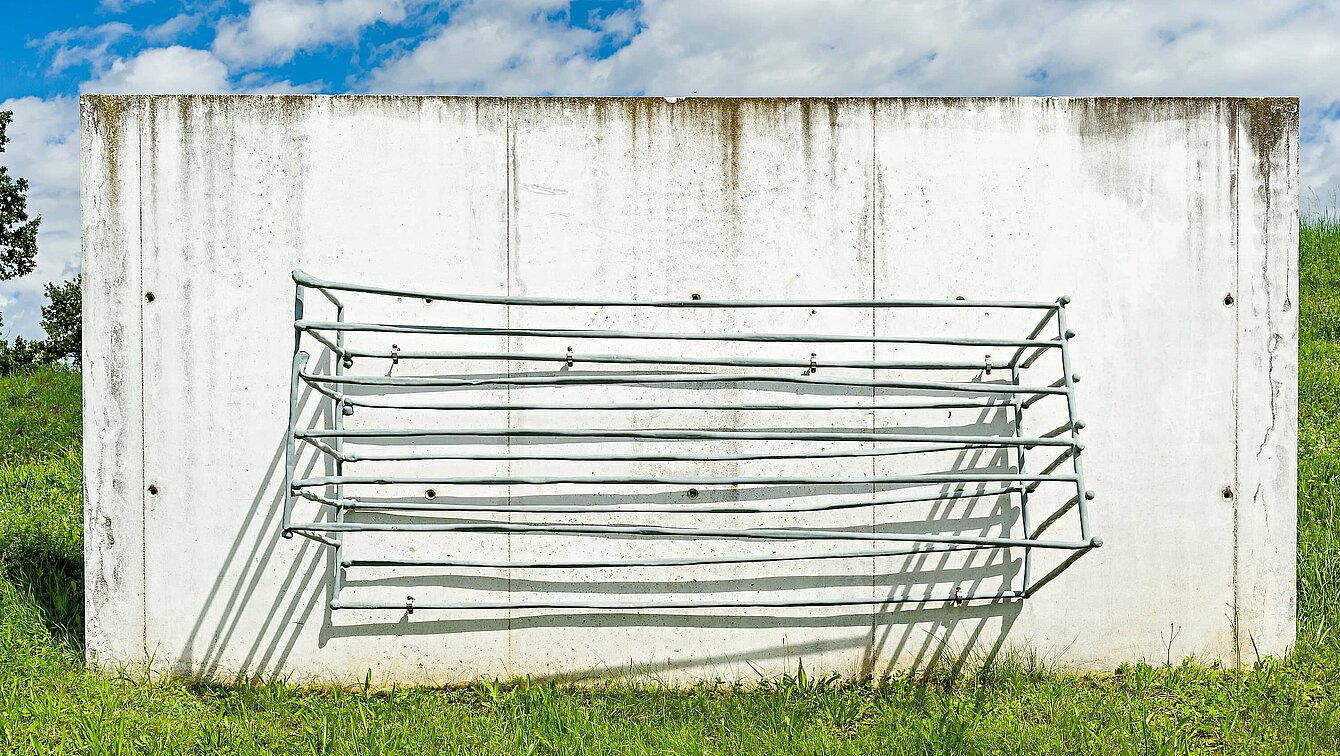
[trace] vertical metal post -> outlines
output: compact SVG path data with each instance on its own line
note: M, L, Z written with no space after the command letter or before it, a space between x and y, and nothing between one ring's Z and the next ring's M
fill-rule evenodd
M342 589L344 576L343 558L344 533L340 532L335 535L336 544L334 548L334 567L332 575L331 601L338 601ZM343 430L346 405L345 386L341 381L336 383L339 399L335 401L333 421L334 430ZM338 378L344 376L345 364L344 348L345 342L345 331L339 330L336 336L337 353L332 355L335 376ZM332 441L332 447L338 452L334 459L335 476L342 478L344 471L344 437L338 434ZM344 523L346 516L346 507L340 506L335 508L335 522ZM334 495L337 500L344 501L344 485L341 481L335 485ZM337 322L344 322L344 305L340 303L337 307Z
M1030 540L1032 531L1029 501L1030 487L1025 485L1020 487L1022 524L1024 537ZM1027 598L1031 581L1033 555L1031 546L1025 546L1024 569L1021 596ZM1022 437L1022 399L1016 394L1011 397L1014 420L1013 424L1015 437ZM1017 474L1025 475L1025 448L1022 444L1015 447L1017 458ZM1012 381L1015 385L1020 385L1020 370L1015 359L1010 366Z
M1065 306L1070 302L1070 298L1064 295L1058 299L1057 320L1061 343L1061 354L1065 394L1067 401L1072 440L1079 441L1079 432L1084 423L1078 418L1074 386L1078 376L1072 373L1069 343L1074 334L1067 326ZM1094 495L1086 489L1082 461L1082 448L1077 443L1073 448L1072 455L1073 467L1076 475L1077 505L1079 513L1082 540L1091 540L1087 506L1087 501Z
M302 330L294 328L294 348L291 369L290 394L290 403L285 445L285 453L286 473L284 483L284 497L281 536L292 539L293 534L290 529L294 499L292 487L297 463L297 452L295 446L295 431L298 417L299 374L306 364L309 355L301 350ZM302 284L295 283L294 314L295 323L303 318L305 289Z

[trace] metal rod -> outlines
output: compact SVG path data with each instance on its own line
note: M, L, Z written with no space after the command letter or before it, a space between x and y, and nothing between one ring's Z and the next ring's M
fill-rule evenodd
M806 452L748 452L683 454L661 453L627 454L548 454L522 451L499 453L467 452L432 452L385 454L343 454L341 458L348 462L379 461L468 460L481 461L527 461L532 460L614 462L669 461L749 461L754 460L836 458L898 456L946 451L956 451L975 448L997 448L994 444L942 445L918 447L841 449ZM310 443L319 444L315 439L302 439Z
M413 600L412 609L465 611L476 610L526 610L530 609L639 611L676 609L783 608L861 606L915 603L959 603L967 601L996 601L1023 598L1021 591L1007 591L983 595L964 594L960 595L928 594L921 596L892 596L881 598L823 598L719 600L673 601L618 601L574 600L564 601L549 599L514 602L443 602ZM331 610L371 610L384 609L405 610L407 602L350 601L331 601Z
M1071 438L1077 442L1073 449L1072 459L1076 482L1077 496L1081 533L1082 539L1089 540L1091 535L1086 502L1093 494L1086 489L1081 454L1083 446L1079 441L1079 432L1083 425L1079 418L1073 386L1076 377L1072 370L1070 352L1070 341L1074 334L1068 329L1065 306L1070 302L1068 295L1058 298L1058 310L1057 325L1061 346L1061 358L1069 422L1071 427Z
M1020 489L1020 508L1023 531L1026 536L1031 532L1030 519L1029 494L1041 483L1036 481ZM1033 555L1031 546L1024 549L1023 582L1025 588L1029 583L1032 571ZM1016 436L1022 436L1022 405L1017 396L1013 398L1016 403L1013 414L1013 428ZM1025 474L1026 464L1026 448L1016 446L1017 462L1017 471L1021 474ZM1016 365L1018 354L1011 361L1011 381L1017 385L1020 381L1020 368ZM1044 470L1043 474L1050 474L1055 468ZM1042 328L1047 319L1038 325L1038 329Z
M829 551L792 554L733 555L656 558L627 558L600 560L550 560L536 561L420 558L360 559L344 560L345 567L445 567L491 569L581 569L696 566L852 559L862 559L969 550L980 550L996 547L966 544L916 544L908 548L849 551Z
M352 385L408 387L466 387L500 385L561 386L566 385L634 385L664 383L729 383L752 382L789 383L823 386L848 386L976 393L1021 394L1064 394L1068 390L1062 386L1028 387L999 383L959 382L898 381L855 378L814 378L807 376L760 374L705 374L685 373L627 374L619 375L567 373L544 376L494 376L478 378L426 377L412 376L361 376L340 378L319 374L303 373L301 377L309 383L329 383L336 382Z
M1019 491L1019 487L1007 487L997 489L867 501L829 501L817 504L797 504L766 507L733 503L684 504L488 504L445 501L441 502L371 502L355 498L321 496L305 489L296 492L298 496L327 505L361 511L417 511L440 512L465 511L539 513L616 513L639 514L643 513L722 514L815 512L932 501L991 498Z
M359 407L395 409L458 411L515 410L521 411L568 410L587 412L592 411L661 411L684 410L723 411L899 410L998 408L1010 407L1009 403L992 398L975 401L967 400L911 402L874 402L860 405L842 402L781 404L777 403L743 403L737 404L678 402L641 404L624 402L613 402L595 405L579 403L478 403L474 404L419 402L396 402L378 398L369 399L358 396L342 395L347 404ZM327 388L323 393L335 397Z
M756 477L628 476L573 475L565 476L476 476L452 477L384 476L322 476L293 480L292 488L320 487L344 484L361 485L545 485L570 484L605 485L684 485L688 486L737 485L829 485L852 484L923 484L1014 481L1075 482L1075 475L1024 475L1009 473L956 473L831 477L779 476Z
M528 428L441 428L437 429L362 428L358 429L300 429L295 432L298 437L321 438L340 436L350 438L461 437L628 438L659 440L770 440L793 441L874 441L949 444L969 444L1007 447L1019 445L1068 447L1080 443L1072 438L1024 438L1001 436L884 433L860 430L795 432L769 431L718 431L687 429L550 429Z
M571 355L575 363L598 364L644 364L745 367L806 368L810 367L810 359L727 357L694 357L684 358L648 355L603 354L578 354ZM471 360L566 363L570 356L566 353L458 352L429 351L422 352L401 351L394 356L400 359L462 361ZM920 361L824 360L819 362L819 367L850 369L905 369L914 370L983 369L984 361ZM349 356L389 360L393 356L389 350L350 349Z
M286 477L281 528L281 535L286 538L292 538L291 524L293 505L293 491L292 482L295 478L297 461L296 432L300 382L298 376L309 358L308 352L298 350L299 343L295 343L295 350L292 358L288 429L285 440L285 463ZM302 304L302 291L299 287L296 299L296 308L301 312ZM299 337L295 342L301 342Z
M344 333L343 331L338 332L336 341L330 340L318 331L313 330L305 332L324 345L341 358L347 356L346 350L337 343L342 342Z
M715 334L672 332L595 330L552 328L506 328L471 326L439 326L435 325L316 321L298 320L293 324L297 330L339 330L363 332L445 335L466 335L538 337L573 339L627 339L705 341L813 343L882 343L963 346L1034 347L1041 349L1059 348L1059 343L1052 340L1042 340L893 336L870 336L831 334L745 333L723 333Z
M990 546L1027 547L1065 550L1089 547L1089 542L1052 541L999 537L842 531L797 529L719 529L637 525L580 525L548 523L542 525L492 522L452 523L398 523L308 522L291 525L292 530L307 530L319 532L432 532L546 534L656 536L675 536L777 540L846 540L976 544Z
M406 289L397 289L323 280L300 270L293 270L292 277L298 284L314 288L430 300L480 304L579 307L645 307L701 309L724 308L802 308L828 307L851 308L944 308L1043 309L1054 308L1056 304L1049 302L1012 301L922 300L642 300L551 298L489 295L471 295L438 293Z

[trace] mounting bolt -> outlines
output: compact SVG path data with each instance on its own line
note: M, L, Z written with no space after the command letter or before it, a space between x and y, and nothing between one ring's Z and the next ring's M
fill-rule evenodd
M1086 490L1083 497L1087 500L1095 500L1096 496L1095 492L1091 490Z
M390 356L392 366L397 365L399 360L399 352L400 348L398 344L393 343Z
M693 499L697 498L700 494L696 488L690 488L687 492L688 498Z
M1072 373L1071 377L1072 383L1076 383L1080 382L1080 375L1077 373Z
M342 407L342 414L345 416L351 416L354 414L354 410L353 406L345 403Z
M1090 544L1092 548L1098 548L1103 546L1104 542L1100 537L1095 536L1090 539Z
M425 497L430 500L435 498L437 494L435 490L430 488L425 491Z
M690 297L691 300L697 301L702 299L701 295L698 293L692 293Z
M566 353L566 367L570 368L574 366L574 359L573 348L569 346Z
M811 358L809 368L809 374L813 374L817 373L817 353L811 353Z
M406 601L406 610L407 614L412 615L414 612L413 602L415 600L413 596L407 596Z
M342 362L343 367L346 369L352 368L354 363L353 358L349 356L345 356Z
M993 367L990 354L985 355L985 374L988 375L992 374Z
M954 589L953 597L951 601L952 605L956 607L963 605L964 601L962 594L961 585L956 585Z

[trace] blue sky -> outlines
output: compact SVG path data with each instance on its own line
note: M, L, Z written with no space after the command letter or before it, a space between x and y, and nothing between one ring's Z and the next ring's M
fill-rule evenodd
M1305 207L1322 212L1340 200L1340 1L1206 0L1111 2L1096 0L812 0L620 0L607 2L542 0L106 0L27 2L0 0L0 110L14 110L9 149L0 160L31 182L30 210L43 216L37 272L0 285L3 336L38 336L43 282L72 277L78 270L78 94L82 92L225 92L735 95L1198 95L1299 96L1302 100L1301 168Z

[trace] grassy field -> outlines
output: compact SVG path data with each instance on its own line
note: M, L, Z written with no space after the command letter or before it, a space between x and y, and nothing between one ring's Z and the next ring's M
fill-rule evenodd
M869 682L796 675L750 687L710 686L678 691L649 685L588 688L482 683L464 688L369 691L359 687L314 691L268 682L221 687L168 678L128 679L89 674L82 669L81 501L78 375L52 371L0 379L0 749L20 753L632 753L878 753L882 754L981 753L1340 753L1340 512L1336 511L1340 466L1340 225L1323 222L1302 229L1299 499L1299 639L1293 655L1239 671L1193 662L1161 666L1134 665L1103 674L1073 676L1009 661L955 676L925 672Z

